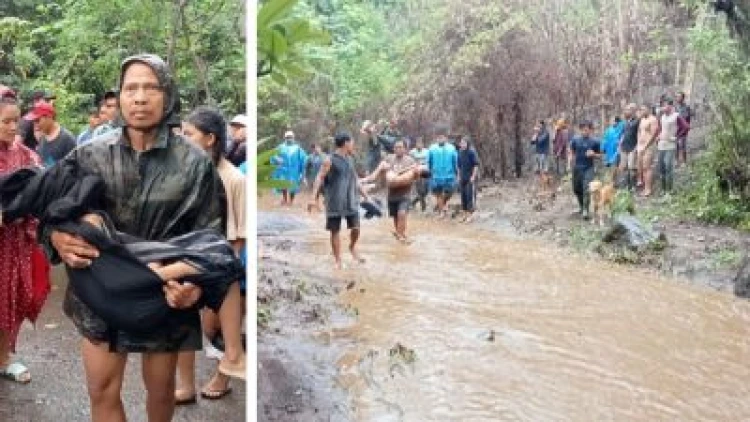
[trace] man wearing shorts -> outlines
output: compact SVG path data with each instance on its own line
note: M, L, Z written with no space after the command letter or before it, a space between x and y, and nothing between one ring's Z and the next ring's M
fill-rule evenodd
M643 185L643 195L647 197L652 194L653 182L653 164L656 153L656 141L659 131L659 124L657 119L651 111L650 106L642 105L639 112L640 118L640 123L638 126L638 166L639 180Z
M343 219L347 220L347 226L350 231L350 239L349 250L356 262L363 263L364 259L356 252L356 246L360 233L360 222L359 218L360 196L368 197L361 188L353 160L354 144L350 134L337 134L334 140L336 150L323 161L313 189L313 199L310 206L319 209L318 199L321 188L325 189L326 228L331 234L331 243L336 269L342 269L340 232Z
M410 194L416 178L413 171L419 166L416 160L409 155L404 140L397 140L394 144L394 154L387 156L385 160L381 162L374 172L363 179L361 183L369 183L374 181L383 174L386 178L387 194L387 200L389 215L394 221L394 236L403 243L410 243L406 235L407 219L407 214L410 203Z
M625 184L631 192L635 187L637 175L637 153L639 120L636 112L636 105L631 103L627 105L624 111L626 122L625 127L622 133L622 139L620 143L619 152L620 167L619 172L625 179Z
M429 148L427 160L427 165L431 174L431 190L436 199L436 210L441 218L447 217L447 204L455 190L458 176L458 155L455 147L447 140L447 128L438 128L436 143Z

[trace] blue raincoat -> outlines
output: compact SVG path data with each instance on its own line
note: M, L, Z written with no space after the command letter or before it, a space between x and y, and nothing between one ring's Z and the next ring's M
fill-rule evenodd
M288 189L289 193L296 194L299 192L299 185L305 174L305 164L307 159L307 155L301 147L296 143L284 142L277 147L277 154L271 160L272 164L278 165L273 174L274 180L283 180L291 182L292 186Z
M602 147L604 154L604 161L605 165L616 165L619 152L619 146L621 137L626 123L622 121L616 125L610 125L605 131L603 138Z

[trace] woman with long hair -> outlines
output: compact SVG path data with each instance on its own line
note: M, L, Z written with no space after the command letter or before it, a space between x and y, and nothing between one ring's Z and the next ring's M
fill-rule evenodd
M183 124L183 135L209 154L223 183L226 194L226 207L224 214L226 226L226 237L238 255L245 245L245 175L223 156L227 138L227 124L221 113L214 109L206 107L199 107L190 114ZM242 303L240 300L231 311L230 326L227 326L225 316L220 318L213 312L207 309L202 312L203 329L207 337L214 338L217 333L221 332L225 342L224 358L233 361L243 352L240 333L242 317ZM193 403L195 396L195 352L181 353L178 362L178 387L175 393L177 402L183 404ZM209 382L201 391L201 395L204 399L213 400L220 399L231 392L228 375L220 367ZM244 287L241 280L241 285L233 284L232 289Z

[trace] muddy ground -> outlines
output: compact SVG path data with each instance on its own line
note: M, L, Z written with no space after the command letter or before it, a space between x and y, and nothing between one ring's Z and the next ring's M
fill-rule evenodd
M344 282L302 272L292 262L295 232L304 228L305 223L289 213L261 212L259 216L259 239L262 252L258 293L259 319L259 403L258 416L260 421L326 421L353 420L344 390L336 384L337 370L336 362L346 349L346 345L320 335L350 323L356 317L338 304L337 299L342 290L353 287ZM472 224L479 230L493 230L509 237L546 239L575 254L582 254L596 260L616 259L597 250L604 229L571 214L577 208L569 183L561 183L554 199L540 198L535 180L527 178L482 186L479 193L479 211ZM677 280L703 285L731 294L734 276L750 241L750 234L724 227L710 226L696 221L673 218L658 212L662 207L660 197L636 199L636 216L667 236L667 244L665 250L639 256L636 263L626 264L673 276ZM686 170L680 169L676 182L678 186L684 178ZM435 224L462 224L455 219ZM416 212L419 218L432 218Z
M30 371L33 381L25 386L5 380L0 380L0 422L85 422L91 420L83 368L80 357L80 337L70 320L62 314L62 302L67 281L63 267L56 267L53 272L51 293L34 330L30 324L25 323L19 336L17 354L15 358L25 363ZM246 420L246 390L244 382L232 381L233 393L216 402L199 399L199 404L177 408L173 421L178 422L200 422L211 421L238 422ZM129 358L122 395L129 422L146 422L145 394L140 372L140 358L134 355ZM197 358L196 375L199 386L209 380L217 362L209 359L201 351Z

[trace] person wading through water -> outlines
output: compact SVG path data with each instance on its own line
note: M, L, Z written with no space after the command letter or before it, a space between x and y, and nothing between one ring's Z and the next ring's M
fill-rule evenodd
M419 203L421 207L421 211L424 213L427 207L426 199L429 192L429 179L425 178L420 178L415 184L415 196L412 202L412 207ZM426 166L428 151L425 147L423 137L418 137L415 148L411 150L410 154L416 161L420 165Z
M408 154L405 142L398 139L394 144L394 153L384 159L373 173L362 179L360 183L369 183L384 175L386 179L387 195L387 201L389 212L389 216L393 218L394 226L394 235L396 239L406 244L411 243L406 234L407 226L407 217L409 205L409 197L415 181L419 179L425 169L421 166Z
M427 163L431 176L431 190L436 199L436 211L440 219L447 217L447 205L456 188L456 182L458 178L458 156L456 148L449 142L447 137L448 129L445 127L441 127L436 130L437 138L435 143L430 148L428 152Z
M179 94L166 63L157 56L146 54L126 58L121 66L119 103L122 121L116 122L119 127L76 149L64 159L67 165L79 167L81 171L101 176L105 182L105 212L111 217L117 230L147 240L161 241L203 229L211 229L223 233L221 204L222 190L221 180L209 156L186 140L172 133L171 128L179 124ZM166 282L164 288L165 299L172 309L164 323L143 334L113 329L80 300L69 287L66 292L63 308L83 337L81 349L91 407L91 417L94 422L125 422L126 418L121 392L129 352L142 354L142 376L147 396L146 413L148 422L167 422L172 420L175 404L175 378L178 351L199 351L202 346L202 330L197 304L203 292L196 285L175 281ZM62 262L74 269L84 269L96 262L99 252L81 238L42 227L42 242L52 262L56 264Z
M334 136L335 151L324 160L313 189L313 197L308 208L320 209L318 202L321 189L325 190L326 229L331 232L331 244L335 262L335 268L339 270L343 268L341 253L341 242L340 235L342 220L346 219L350 235L349 250L356 262L361 263L366 262L358 253L356 249L357 243L360 236L360 220L359 215L360 195L369 201L369 198L359 182L353 159L354 149L354 142L349 134L344 133Z

